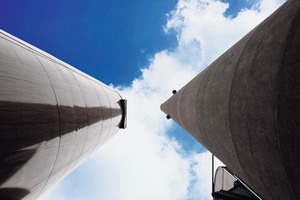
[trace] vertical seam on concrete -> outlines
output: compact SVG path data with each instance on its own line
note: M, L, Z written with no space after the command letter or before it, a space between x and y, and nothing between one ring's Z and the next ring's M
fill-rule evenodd
M98 99L98 101L100 105L100 106L99 108L101 113L100 113L102 116L102 106L100 98L93 83L90 81L90 83L92 86L95 92ZM91 154L94 152L98 145L99 140L103 124L103 122L101 119L101 123L100 134L99 132L98 136L95 146L94 145L92 152L91 150Z
M61 141L62 125L60 112L58 103L58 99L52 82L49 75L46 70L45 67L40 61L37 56L34 52L31 52L40 64L45 72L49 80L55 97L56 101L56 105L58 113L59 121L59 145L57 149L57 153L55 158L54 163L48 178L46 181L46 182L38 194L35 199L37 199L40 195L48 183L51 177L56 164L60 148Z
M242 56L244 52L245 48L249 42L256 29L256 27L254 30L249 33L250 34L248 39L245 44L241 53L237 61L236 66L234 71L233 76L231 83L229 94L228 107L228 114L229 126L230 134L232 137L231 120L231 106L232 92L233 84L238 67ZM236 152L236 150L235 152L236 158L237 158L239 163L240 169L244 172L242 173L246 174L244 171L242 166L241 166L239 158ZM231 136L232 143L234 148L234 150L236 149L235 144ZM251 154L252 156L252 153Z
M258 175L260 178L261 182L264 186L265 187L265 191L269 194L271 198L273 198L272 193L269 192L267 185L266 185L261 177L259 170L256 170ZM276 18L276 17L278 14L279 13L278 10L267 18L269 18L269 20L265 22L269 24L272 22L272 19ZM257 26L253 31L250 37L249 38L249 39L245 45L245 48L255 33L257 28L261 27L260 26L263 22ZM260 46L260 45L263 40L263 39L266 35L267 31L266 30L258 46ZM237 70L239 61L238 60L237 67L234 73L234 78L235 76L235 74ZM230 95L230 99L231 99L232 88L231 86ZM252 157L253 158L252 150L251 146L250 148ZM257 52L256 50L254 58L256 58ZM242 55L244 53L241 53L241 57ZM234 146L236 145L233 142ZM231 119L231 118L232 117L228 118ZM238 156L237 158L239 159ZM232 101L228 101L230 102ZM276 199L275 197L274 199ZM273 18L270 18L271 17ZM243 50L244 52L244 49ZM239 59L240 61L240 58Z
M43 65L40 61L37 56L40 56L38 53L39 52L29 49L27 49L20 45L14 42L9 40L6 38L1 36L1 38L2 38L10 43L12 43L20 47L25 51L27 51L31 53L40 65L45 73L48 79L53 91L56 101L56 105L58 113L59 123L59 145L57 149L57 152L52 169L51 168L50 174L41 190L38 192L35 198L36 199L38 198L44 189L48 182L51 176L58 157L59 150L60 146L62 129L61 124L61 118L58 103L57 97L55 92L54 87L48 74ZM15 53L16 57L20 58L19 57L18 53L16 52L14 48L13 49L9 43L9 48ZM16 40L8 35L3 33L3 31L1 31L1 34L6 35L4 36L8 37L13 40L16 41ZM44 57L41 56L41 57L44 58Z
M110 122L109 129L106 136L103 144L104 144L109 140L107 140L110 134L112 127L112 122L111 118L109 118ZM102 88L105 95L108 101L110 110L111 110L111 104L107 94L104 88ZM111 112L111 117L112 115L112 110Z
M86 117L87 128L85 140L83 144L82 150L81 151L76 162L75 161L74 167L76 167L77 163L78 163L81 156L82 156L83 150L84 150L87 139L89 132L89 118L87 108L88 108L86 102L86 101L81 88L80 85L77 80L72 71L71 70L71 75L72 75L76 83L77 84L81 94L82 95L85 106L86 115L87 119ZM80 74L77 75L81 76Z
M257 27L252 30L249 34L250 34L248 39L244 46L242 51L238 59L234 72L230 89L229 96L229 103L228 107L229 113L228 111L229 117L229 127L231 135L231 137L232 135L231 126L231 105L233 82L236 76L236 73L238 69L241 58L243 56L245 49L249 43L251 39L255 34L257 29L260 25L257 26ZM241 164L240 161L239 157L237 153L235 153L237 158L239 162L240 169L242 170L244 174L248 174L246 173L245 173L244 169ZM261 181L265 188L264 190L267 192L268 192L266 185L263 182L259 172L256 169L258 176L259 176ZM235 150L236 148L236 146L234 141L232 136L232 142ZM250 149L252 158L253 160L253 154L251 148L250 146ZM253 61L254 60L250 61L253 62ZM257 54L256 52L255 55ZM255 59L255 56L254 57ZM250 142L250 139L249 140Z

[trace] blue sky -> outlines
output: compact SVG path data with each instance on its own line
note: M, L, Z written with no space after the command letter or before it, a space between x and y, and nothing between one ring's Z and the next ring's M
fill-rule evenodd
M6 31L76 67L77 68L107 84L122 85L130 85L131 81L141 76L140 67L146 67L151 57L157 52L167 49L172 49L177 46L176 33L164 34L164 26L168 19L167 14L176 7L177 0L157 1L149 1L131 0L127 1L115 0L110 1L106 0L94 1L96 0L80 1L68 0L60 1L34 0L26 1L12 0L3 2L0 17L0 28ZM232 16L236 16L239 10L251 7L251 4L247 1L237 1L231 5L224 15ZM183 141L185 146L190 149L189 142L194 142L178 132L182 129L173 128L171 132L175 132L174 136ZM201 151L201 146L197 144L191 144L195 150ZM224 0L224 2L232 3L232 0Z
M5 30L73 65L91 75L98 78L106 83L123 84L128 84L132 81L133 77L139 76L139 67L147 65L147 58L157 51L175 46L176 40L175 35L167 35L163 34L163 26L166 21L166 13L173 9L176 4L176 0L160 1L144 1L136 0L122 1L118 0L82 1L67 0L61 1L56 0L50 1L43 0L39 1L23 1L14 0L10 1L2 1L0 20L1 27ZM113 72L118 75L112 76Z
M174 123L166 120L164 115L159 109L159 105L170 96L173 89L179 89L216 58L277 8L284 0L225 0L221 1L205 0L154 0L150 1L134 0L88 0L84 1L74 0L29 0L25 1L15 0L2 0L0 8L0 28L49 53L107 84L112 84L128 102L128 128L120 133L100 149L98 153L71 174L45 196L42 200L53 199L59 200L72 199L78 200L87 199L101 199L105 200L120 199L210 199L210 156L204 148Z
M95 0L82 1L66 0L62 1L54 0L50 1L44 0L34 0L26 1L13 0L9 1L2 1L0 17L0 22L1 28L14 35L52 54L66 62L95 77L100 79L105 83L122 84L127 85L136 77L140 76L140 67L146 66L149 58L156 52L166 49L174 48L176 45L176 35L172 34L164 34L163 27L167 20L166 14L175 8L177 0L157 1L159 0L151 1L129 0L128 1L114 0L110 1L106 0L95 1ZM248 1L236 1L224 14L235 16L240 9L252 6ZM224 2L232 2L232 0L224 0ZM112 71L119 76L113 76Z

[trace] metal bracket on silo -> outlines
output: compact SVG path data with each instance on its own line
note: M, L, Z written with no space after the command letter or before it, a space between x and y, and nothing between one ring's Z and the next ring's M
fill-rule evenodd
M125 129L127 126L127 100L125 99L121 99L120 102L120 104L122 112L122 116L119 126L120 129Z

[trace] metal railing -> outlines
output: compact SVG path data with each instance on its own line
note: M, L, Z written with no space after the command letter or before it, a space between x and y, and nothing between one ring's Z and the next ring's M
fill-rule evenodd
M213 190L212 192L213 200L263 200L241 180L228 169L225 167L218 167L215 174L213 184Z

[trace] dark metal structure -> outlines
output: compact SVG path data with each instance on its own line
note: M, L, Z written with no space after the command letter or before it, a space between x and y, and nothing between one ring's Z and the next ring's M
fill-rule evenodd
M213 181L213 190L212 195L214 200L261 200L261 198L256 194L244 183L235 175L231 172L225 167L218 167Z
M300 0L289 0L270 16L222 55L169 99L160 106L162 110L185 129L219 159L235 174L258 193L264 199L285 200L300 199L300 112L300 6Z
M0 196L1 200L37 199L41 194L60 180L69 173L118 132L119 128L126 128L126 100L122 99L120 95L102 83L83 73L69 65L21 40L3 31L0 31Z

